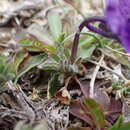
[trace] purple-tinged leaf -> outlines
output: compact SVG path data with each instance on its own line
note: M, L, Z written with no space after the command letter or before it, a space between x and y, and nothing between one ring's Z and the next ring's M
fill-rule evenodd
M107 112L105 112L105 114L107 121L110 121L108 122L113 123L118 117L122 112L122 108L123 104L122 104L121 100L116 100L115 98L111 98L110 100L110 104L109 108Z
M108 110L110 103L110 99L106 92L102 90L98 89L97 90L94 95L94 99L101 107L104 111Z
M79 101L73 101L71 105L70 112L73 115L83 120L87 123L92 127L94 127L98 128L98 130L102 129L103 127L104 129L105 123L105 118L103 112L102 112L100 107L93 99L89 98L85 98Z
M90 113L90 114L97 129L100 130L103 128L104 128L105 124L105 117L100 107L93 99L89 98L85 98L84 101L84 103L86 107Z
M72 126L67 129L68 130L92 130L88 127L82 127L76 126Z
M93 98L101 107L104 111L108 110L110 103L110 99L108 95L105 91L99 89L100 84L98 83L100 82L96 82L95 85L95 89L94 98ZM87 81L80 81L79 79L75 78L76 81L80 87L82 92L85 97L89 97L89 93L90 83Z
M75 116L81 119L82 120L83 120L88 123L88 124L93 126L94 125L92 121L91 122L91 118L88 114L87 116L87 112L84 111L80 102L81 101L72 101L70 108L70 113Z

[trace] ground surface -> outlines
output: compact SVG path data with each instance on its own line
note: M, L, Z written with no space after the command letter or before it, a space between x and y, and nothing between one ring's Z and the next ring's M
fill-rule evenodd
M121 50L123 50L117 42L111 39L106 39L101 36L93 34L87 30L83 30L86 34L81 37L78 54L78 57L74 64L69 64L69 57L74 35L79 25L86 17L99 16L103 16L103 2L95 0L84 0L80 1L68 0L58 1L49 0L51 1L39 0L4 0L0 2L0 51L1 55L0 60L1 61L0 70L0 130L66 130L64 129L73 130L104 130L110 128L114 124L122 113L124 116L124 122L130 122L129 93L130 65L129 56ZM62 32L65 36L61 35L61 39L57 42L55 38L59 32L60 22L62 23ZM21 39L25 39L21 41L26 45L18 44ZM60 41L65 44L63 45L56 44ZM61 18L58 25L56 19ZM53 45L52 49L48 48ZM41 47L43 42L43 48ZM94 35L97 39L95 40Z

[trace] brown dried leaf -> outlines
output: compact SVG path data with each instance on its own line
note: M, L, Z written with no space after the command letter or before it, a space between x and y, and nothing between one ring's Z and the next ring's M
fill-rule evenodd
M67 89L64 87L62 88L56 93L56 97L62 102L60 103L66 104L70 104L70 98L71 98L69 93Z

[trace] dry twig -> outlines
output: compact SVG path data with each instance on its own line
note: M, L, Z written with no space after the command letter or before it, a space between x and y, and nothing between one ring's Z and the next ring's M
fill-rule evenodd
M93 98L94 96L94 85L96 77L97 74L101 66L102 60L103 62L104 54L102 54L101 58L95 69L92 77L90 83L90 97Z

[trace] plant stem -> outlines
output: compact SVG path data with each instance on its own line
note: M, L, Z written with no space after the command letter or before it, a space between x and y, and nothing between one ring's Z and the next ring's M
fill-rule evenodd
M78 29L75 35L71 51L71 56L70 59L72 64L75 60L77 54L78 44L79 44L80 32L84 29L82 28L86 27L90 30L97 33L102 35L106 37L113 37L111 35L99 28L93 27L95 26L90 25L90 23L96 22L98 22L96 21L101 22L105 24L106 22L104 18L102 17L91 17L93 18L89 18L83 21L78 28Z

